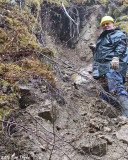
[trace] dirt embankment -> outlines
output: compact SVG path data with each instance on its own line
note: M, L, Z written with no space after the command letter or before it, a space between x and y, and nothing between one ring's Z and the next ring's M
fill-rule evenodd
M22 109L17 109L17 111L6 118L6 115L4 118L5 123L2 124L2 134L0 152L1 159L22 159L45 160L92 160L96 159L101 160L128 160L128 152L127 147L128 141L127 137L128 129L128 120L120 117L120 112L112 106L101 100L99 96L102 89L98 83L92 79L92 75L91 60L92 54L88 46L92 39L95 42L96 38L93 33L98 28L93 22L90 29L90 23L87 23L87 19L82 21L85 28L81 28L80 33L81 36L79 40L72 37L73 41L69 43L69 46L75 42L75 48L70 48L66 46L62 46L61 42L53 36L49 36L48 32L44 32L44 44L48 47L55 50L56 54L54 58L51 60L54 67L53 71L56 82L56 87L52 85L45 80L43 80L36 76L30 79L27 83L23 83L19 85L19 89L22 94L21 95ZM102 12L97 4L94 9L97 10L95 17L90 8L87 16L89 16L92 20L92 22L96 21L97 16ZM68 38L63 40L68 41L70 30L61 30L66 32L62 33ZM65 25L68 26L69 22L66 16ZM58 20L54 25L54 30L56 25L60 31L60 26L57 26ZM61 10L57 16L60 17L62 10ZM56 10L50 10L53 14ZM55 32L56 33L62 34L59 32ZM47 13L44 10L43 13ZM64 15L63 11L62 18Z

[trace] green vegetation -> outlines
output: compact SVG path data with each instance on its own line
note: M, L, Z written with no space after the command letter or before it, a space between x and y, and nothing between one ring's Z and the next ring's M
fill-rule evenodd
M61 4L60 0L47 0L47 2L52 3L54 3L58 5L62 5ZM63 4L66 6L68 6L69 5L67 0L63 0Z
M127 40L128 38L128 16L126 14L125 16L121 16L117 18L116 23L117 21L117 26L118 26L127 33Z
M5 55L8 53L24 51L27 49L28 50L42 50L36 41L36 37L35 34L40 34L41 30L40 26L36 19L33 15L29 14L26 12L25 11L21 13L18 7L19 6L15 6L15 10L13 10L13 6L8 8L10 9L8 10L6 10L1 4L0 7L0 14L2 15L0 18L0 26L3 26L1 27L0 28L0 53Z
M39 14L40 6L41 1L35 0L26 0L22 10L14 0L2 0L0 3L0 88L1 86L0 95L0 119L1 119L10 112L13 111L19 107L19 101L20 93L19 95L18 84L22 81L26 82L30 80L29 79L34 77L35 75L39 77L48 81L53 85L55 85L54 77L50 68L51 66L46 61L42 63L39 59L40 54L43 54L51 58L56 54L48 48L42 47L38 44L36 36L40 35L41 29L39 22L37 20ZM4 92L4 90L5 89L8 91Z

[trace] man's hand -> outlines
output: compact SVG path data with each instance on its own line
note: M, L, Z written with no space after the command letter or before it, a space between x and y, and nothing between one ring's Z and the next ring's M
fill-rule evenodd
M117 57L113 57L111 63L110 62L111 69L114 69L115 70L119 68L119 58Z

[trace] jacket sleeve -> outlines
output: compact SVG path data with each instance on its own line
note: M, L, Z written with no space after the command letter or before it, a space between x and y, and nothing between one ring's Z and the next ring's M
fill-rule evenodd
M121 58L125 56L126 56L126 52L127 44L126 35L124 34L119 35L121 34L117 34L117 36L111 41L113 41L114 51L114 56L117 57Z

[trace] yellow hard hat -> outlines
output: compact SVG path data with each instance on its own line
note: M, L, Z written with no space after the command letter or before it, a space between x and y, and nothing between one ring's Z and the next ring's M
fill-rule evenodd
M102 26L103 23L109 21L107 22L111 22L114 23L114 19L110 16L104 16L101 20L100 26Z

